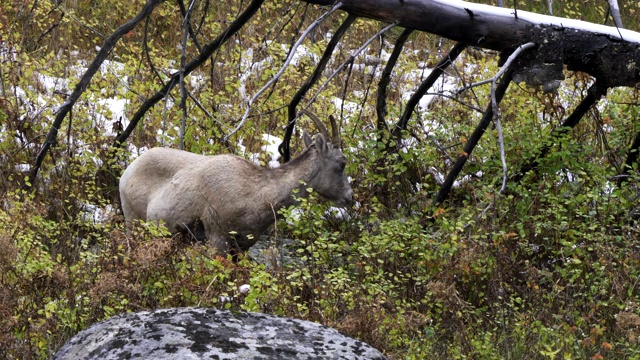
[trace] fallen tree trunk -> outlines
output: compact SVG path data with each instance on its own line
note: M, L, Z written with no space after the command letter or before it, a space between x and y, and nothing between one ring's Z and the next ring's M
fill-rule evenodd
M563 79L562 70L565 64L568 70L581 71L590 74L609 87L624 86L635 86L640 80L640 33L586 22L543 15L486 5L457 1L425 0L343 0L341 9L353 15L388 22L396 23L400 26L427 32L441 36L469 45L503 52L503 58L522 43L533 42L539 45L538 51L532 51L529 56L520 57L516 67L521 69L513 76L516 82L524 80L533 85L545 85ZM335 0L303 0L309 3L324 5L334 4Z
M594 77L602 95L610 88L623 86L636 87L640 84L640 33L624 29L511 9L453 0L342 0L340 9L352 15L368 18L434 34L456 41L460 44L501 51L501 64L520 44L535 43L537 47L520 55L511 67L514 83L525 82L530 85L541 86L546 91L554 91L564 79L564 69L583 72ZM640 134L631 145L622 175L626 175L637 160L640 143ZM447 197L450 185L445 184L436 197L436 203L441 203ZM465 161L458 161L457 168L451 171L448 181L452 183ZM303 0L309 3L320 5L333 5L335 0Z

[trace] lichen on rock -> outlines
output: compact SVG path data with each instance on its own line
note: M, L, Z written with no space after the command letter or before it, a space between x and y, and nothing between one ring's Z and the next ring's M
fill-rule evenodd
M325 359L386 359L381 353L367 344L346 336L331 328L307 321L258 313L242 312L238 313L210 308L172 308L119 315L94 325L79 333L67 342L55 356L55 360L124 359Z

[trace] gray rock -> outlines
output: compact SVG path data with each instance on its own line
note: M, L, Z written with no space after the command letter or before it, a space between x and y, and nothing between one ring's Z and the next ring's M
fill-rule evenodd
M120 315L93 325L70 339L55 356L55 360L124 359L386 359L379 351L362 342L346 336L331 328L307 321L264 314L243 312L237 313L209 308L171 308Z

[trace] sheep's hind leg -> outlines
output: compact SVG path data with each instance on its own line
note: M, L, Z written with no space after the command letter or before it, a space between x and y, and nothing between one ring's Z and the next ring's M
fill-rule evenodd
M195 221L189 224L184 224L178 227L179 232L183 235L185 239L191 243L206 242L207 238L205 228L203 223L200 219L196 219Z
M229 248L228 238L225 236L221 236L218 231L213 231L219 229L213 229L210 224L204 223L204 231L206 235L206 240L209 246L214 248L217 250L217 254L221 256L225 256L229 254L230 246Z

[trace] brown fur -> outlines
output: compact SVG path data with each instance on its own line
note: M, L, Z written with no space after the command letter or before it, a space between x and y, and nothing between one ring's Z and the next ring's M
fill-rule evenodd
M341 151L328 144L323 135L317 135L313 142L305 135L306 149L299 157L276 169L262 168L240 157L229 155L205 156L168 148L153 148L144 153L127 168L120 179L120 195L125 218L129 223L135 220L162 220L172 233L182 232L198 223L204 226L204 236L211 244L224 253L234 248L245 252L275 220L274 216L280 208L294 204L293 189L299 189L299 196L306 196L306 187L311 187L323 197L334 202L341 207L351 202L353 193L344 170L345 158Z

